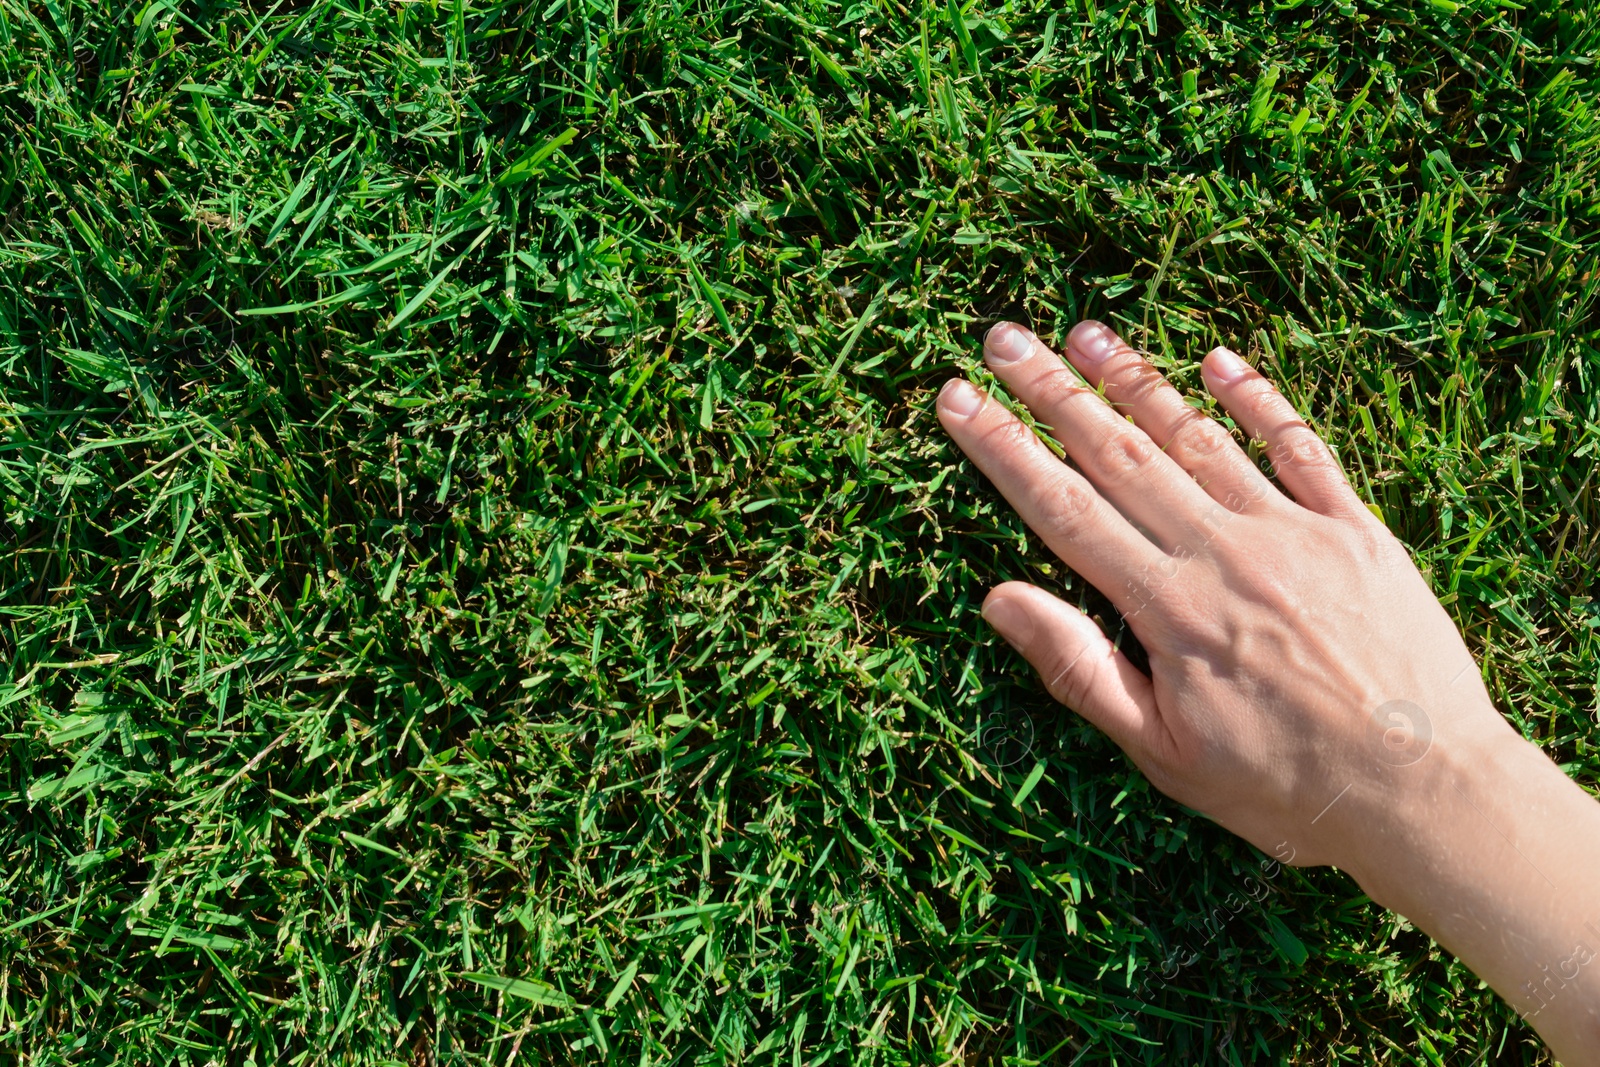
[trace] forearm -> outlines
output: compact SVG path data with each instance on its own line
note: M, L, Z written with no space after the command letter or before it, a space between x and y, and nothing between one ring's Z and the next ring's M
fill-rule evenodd
M1392 808L1369 822L1367 852L1350 870L1373 899L1410 919L1482 977L1540 1032L1565 1067L1600 1064L1600 805L1540 751L1508 730L1503 738L1433 753L1417 767L1381 769L1416 774L1398 781Z

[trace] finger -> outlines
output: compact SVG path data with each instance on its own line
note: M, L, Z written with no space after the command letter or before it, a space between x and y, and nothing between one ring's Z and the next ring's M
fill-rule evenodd
M1052 696L1094 724L1136 759L1155 748L1165 730L1158 711L1151 681L1106 638L1094 621L1056 597L1028 583L1008 582L989 592L982 609L985 619L1036 669Z
M1305 422L1272 383L1248 366L1237 354L1222 346L1208 353L1202 367L1208 387L1249 436L1266 442L1276 476L1302 506L1324 514L1344 516L1367 513L1329 448Z
M1213 503L1171 458L1163 454L1143 431L1118 414L1053 352L1029 331L1008 322L994 326L985 340L985 357L992 370L1064 447L1085 475L1115 507L1169 549L1192 538L1200 511Z
M962 379L952 379L942 390L937 404L941 422L962 450L971 458L1037 534L1069 566L1102 591L1125 613L1141 605L1134 594L1136 579L1153 572L1170 558L1137 531L1079 474L1057 459L1035 433L1005 408Z
M1282 496L1222 426L1187 403L1160 372L1103 323L1085 319L1069 332L1066 349L1067 358L1092 385L1101 385L1116 411L1126 414L1215 500L1237 512Z

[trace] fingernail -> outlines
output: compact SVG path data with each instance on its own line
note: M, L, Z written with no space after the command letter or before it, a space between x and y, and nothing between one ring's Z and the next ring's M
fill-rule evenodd
M1018 362L1031 354L1033 339L1029 332L1013 323L1001 322L990 328L985 338L984 346L988 363L993 366L1004 366Z
M1096 364L1105 360L1115 348L1116 337L1110 330L1100 323L1091 320L1087 320L1074 328L1069 337L1069 345L1087 363Z
M1247 373L1250 368L1236 353L1225 347L1218 347L1211 352L1209 359L1211 372L1219 381L1226 384L1235 382Z
M963 379L951 379L942 389L938 399L938 404L944 411L961 418L968 418L977 413L981 407L984 399L984 395L970 383Z
M982 607L982 613L986 621L1017 651L1025 654L1034 634L1034 623L1031 614L1015 600L1009 597L991 597L985 601Z
M1117 349L1117 335L1091 318L1086 318L1067 334L1067 345L1086 363L1106 363L1106 357Z

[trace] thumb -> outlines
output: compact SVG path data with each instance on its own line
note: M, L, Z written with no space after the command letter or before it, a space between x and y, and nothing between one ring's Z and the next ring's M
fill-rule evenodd
M1046 591L1024 582L1007 582L990 591L981 610L989 624L1036 668L1051 695L1102 730L1129 754L1136 756L1148 751L1161 723L1150 679L1129 661L1086 615Z

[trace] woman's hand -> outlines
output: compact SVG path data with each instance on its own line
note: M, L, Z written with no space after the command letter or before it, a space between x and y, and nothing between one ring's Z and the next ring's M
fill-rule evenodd
M1158 788L1284 860L1346 868L1373 896L1411 916L1460 953L1515 1004L1518 982L1570 957L1582 924L1550 900L1539 910L1548 929L1512 952L1475 948L1500 906L1466 864L1501 863L1517 868L1500 895L1542 892L1562 881L1589 901L1597 926L1588 943L1600 953L1600 808L1510 728L1492 705L1473 658L1405 550L1351 489L1334 456L1274 387L1227 348L1211 351L1202 366L1206 385L1250 438L1262 442L1281 493L1223 427L1191 406L1143 359L1099 322L1083 322L1067 338L1068 364L1022 327L1001 323L985 339L985 357L994 374L1065 450L1069 466L1005 406L962 379L948 382L937 402L942 425L1054 552L1109 597L1149 653L1149 677L1116 650L1092 620L1038 586L1007 582L989 593L984 616L1038 670L1050 693L1111 735ZM1576 864L1512 854L1543 849L1535 822L1559 812L1596 831ZM1571 980L1568 1007L1583 1006L1571 1033L1600 1033L1599 963ZM1432 897L1416 892L1417 879L1455 899L1435 923L1424 923ZM1577 1063L1582 1047L1548 1038Z

